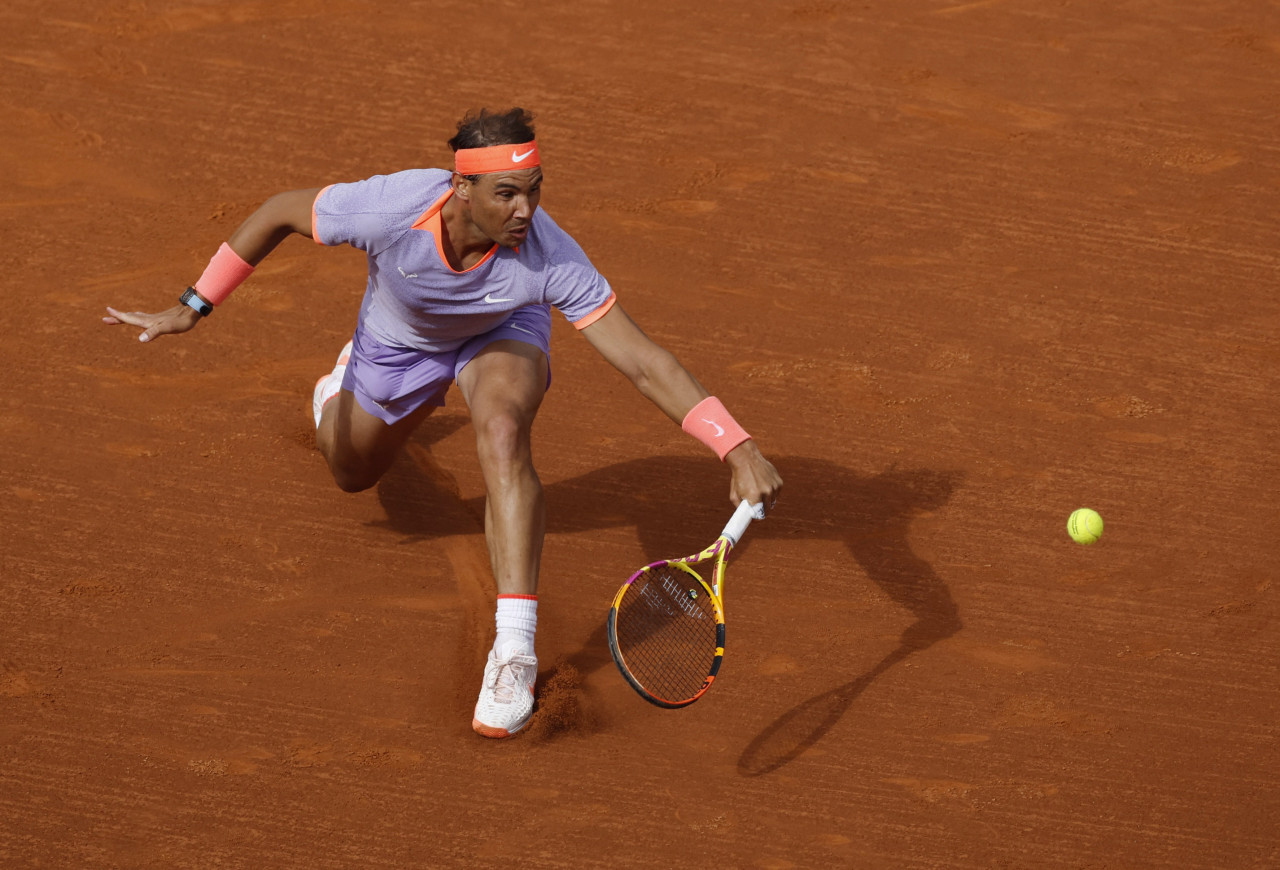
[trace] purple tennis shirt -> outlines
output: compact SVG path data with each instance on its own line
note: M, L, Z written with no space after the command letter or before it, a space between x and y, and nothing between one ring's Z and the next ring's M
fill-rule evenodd
M370 271L359 317L364 328L385 345L435 352L449 351L503 323L519 307L553 305L580 330L610 310L616 296L578 244L540 208L535 211L526 240L516 250L496 245L480 262L464 272L454 271L443 254L439 211L452 193L448 170L416 169L325 187L318 195L313 207L313 238L322 245L349 244L366 252Z

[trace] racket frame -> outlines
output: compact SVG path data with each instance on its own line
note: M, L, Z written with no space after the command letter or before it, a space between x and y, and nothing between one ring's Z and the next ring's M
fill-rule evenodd
M725 648L725 615L723 599L723 584L726 560L729 552L738 542L752 519L763 518L762 506L749 504L744 499L716 541L700 552L683 558L656 561L639 569L620 587L613 600L607 620L608 643L611 655L625 680L646 701L666 709L678 709L692 704L705 694L715 680L722 662ZM625 656L619 647L616 626L618 609L624 597L636 581L653 571L670 566L693 577L710 598L716 622L716 649L706 677L698 690L689 698L674 701L655 695L638 681L626 666ZM710 583L694 567L709 564Z

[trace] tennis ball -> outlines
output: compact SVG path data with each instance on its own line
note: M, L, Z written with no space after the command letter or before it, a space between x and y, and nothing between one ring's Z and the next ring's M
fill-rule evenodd
M1102 535L1104 529L1103 518L1095 511L1088 508L1081 508L1072 512L1068 520L1067 529L1070 537L1078 543L1084 545L1090 545L1096 542Z

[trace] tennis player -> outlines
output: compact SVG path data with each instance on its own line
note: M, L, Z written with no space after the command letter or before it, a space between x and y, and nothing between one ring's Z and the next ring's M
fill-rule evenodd
M414 429L438 406L455 380L470 410L486 492L485 532L497 589L496 633L473 718L473 730L486 737L505 738L525 727L535 706L537 591L545 524L543 492L532 462L530 429L549 383L550 307L557 309L660 410L717 453L731 470L731 500L773 505L783 484L778 473L728 411L667 351L648 338L626 314L613 291L576 242L539 207L543 173L530 113L519 109L468 114L449 143L455 155L454 170L419 169L275 195L244 221L175 306L158 314L108 310L104 323L139 326L141 342L190 330L213 312L281 241L295 232L327 247L346 243L367 252L369 275L353 338L343 349L333 370L317 382L312 401L317 443L340 489L354 493L376 485Z

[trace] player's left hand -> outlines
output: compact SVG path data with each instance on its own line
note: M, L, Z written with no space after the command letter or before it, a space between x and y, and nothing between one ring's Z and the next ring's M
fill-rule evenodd
M107 310L109 315L102 318L103 323L111 325L124 324L132 325L144 329L138 340L145 342L160 335L181 333L191 330L201 318L198 312L183 303L160 313L128 312L119 311L108 306Z
M784 483L775 467L761 453L753 440L747 440L726 455L725 460L732 470L730 499L736 506L743 498L752 504L761 504L766 514L774 507Z

